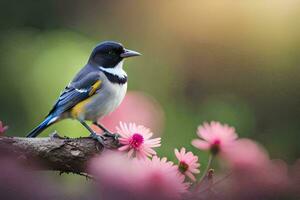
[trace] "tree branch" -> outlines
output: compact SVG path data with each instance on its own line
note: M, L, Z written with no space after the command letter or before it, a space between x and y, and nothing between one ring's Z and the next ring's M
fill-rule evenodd
M40 138L34 138L12 137L0 137L0 145L1 151L6 150L5 152L13 153L17 158L23 162L28 165L32 165L36 161L41 164L40 169L57 171L69 173L69 172L76 173L80 174L86 172L86 165L89 159L93 156L102 152L104 148L99 142L91 138L76 138L72 139L68 138L62 138L57 135L52 136L54 137ZM113 140L109 140L105 142L112 148L116 148L117 146Z

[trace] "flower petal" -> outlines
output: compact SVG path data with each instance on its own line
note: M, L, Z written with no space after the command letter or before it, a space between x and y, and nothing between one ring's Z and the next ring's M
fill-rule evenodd
M192 145L197 148L203 150L208 150L210 147L209 143L203 140L198 139L194 139L192 142Z

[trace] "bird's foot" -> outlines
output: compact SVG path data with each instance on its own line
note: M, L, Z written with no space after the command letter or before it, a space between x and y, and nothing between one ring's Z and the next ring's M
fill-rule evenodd
M105 132L104 132L103 136L108 138L112 138L113 140L118 141L118 140L120 136L120 135L116 133L112 133L108 131L107 131Z
M95 133L93 134L91 134L90 137L96 140L100 143L102 147L109 149L115 149L119 147L119 143L117 138L116 140L116 136L109 136L99 135Z
M102 136L95 133L91 133L93 134L90 134L90 137L95 140L97 140L104 148L106 146L105 142L105 138Z
M105 132L103 134L104 137L106 142L108 142L111 147L112 148L116 148L120 147L119 138L120 137L119 134L115 133Z
M104 141L109 144L111 144L109 145L115 148L120 146L119 141L119 134L110 132L109 130L99 123L97 122L93 122L93 124L100 128L101 130L102 128L103 133Z

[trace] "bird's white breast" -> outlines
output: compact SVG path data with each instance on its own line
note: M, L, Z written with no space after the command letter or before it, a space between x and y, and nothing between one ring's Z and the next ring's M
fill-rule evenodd
M125 96L127 89L127 83L123 84L115 84L108 82L111 91L109 97L110 95L111 100L108 106L108 110L106 114L108 114L116 109L121 103Z
M128 76L127 75L126 73L123 69L123 60L119 63L113 68L104 68L100 66L98 67L102 70L99 72L100 80L102 81L101 85L101 89L93 96L91 102L86 105L85 110L84 116L85 120L88 120L95 121L101 118L115 110L121 103L125 96L127 89L127 82L123 84L116 83L112 83L105 75L103 71L123 78Z
M127 83L124 84L112 83L107 80L103 82L103 86L98 93L93 96L91 102L86 105L85 112L85 120L95 121L114 111L121 103L125 96L127 89Z

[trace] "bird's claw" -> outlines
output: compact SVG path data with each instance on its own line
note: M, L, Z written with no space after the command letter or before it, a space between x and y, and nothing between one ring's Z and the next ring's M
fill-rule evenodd
M113 134L109 132L103 132L105 133L101 136L104 138L105 145L103 145L107 148L114 149L119 147L120 146L119 141L119 135L117 134Z
M108 137L103 135L93 134L91 134L91 137L101 144L101 146L106 148L109 149L114 149L120 146L119 145L118 139L112 137Z
M103 136L107 138L111 138L116 141L118 141L119 137L120 137L119 134L116 133L104 132Z
M113 142L118 143L119 135L116 133L111 133L110 131L100 124L96 122L92 123L97 126L101 129L102 129L103 133L103 136L106 138L112 138L113 140Z
M95 134L91 134L90 137L96 140L103 146L105 146L105 141L104 143L105 138L103 136L99 135L98 135L94 133Z

